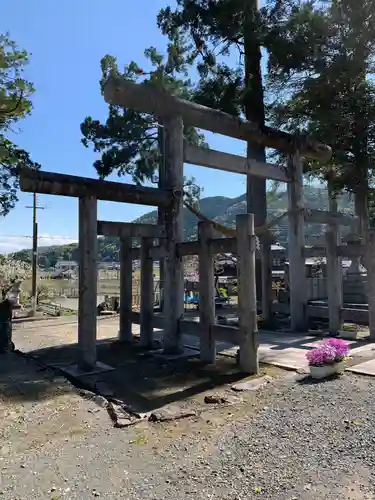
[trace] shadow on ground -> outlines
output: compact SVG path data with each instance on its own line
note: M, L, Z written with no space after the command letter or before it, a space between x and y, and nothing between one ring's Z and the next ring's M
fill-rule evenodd
M122 344L112 338L97 342L97 351L98 361L111 366L114 370L79 377L75 382L86 388L94 388L103 393L102 388L106 388L107 395L122 400L140 412L152 411L167 404L194 399L206 391L217 389L224 385L233 383L244 378L244 374L238 369L234 360L225 356L218 356L215 366L202 364L198 357L198 351L190 351L191 356L172 360L161 359L148 351L142 350L136 343L131 346ZM70 344L61 346L42 349L28 353L47 365L60 365L64 363L75 363L77 354L77 344Z
M20 354L14 353L0 355L0 401L9 403L18 402L31 402L51 399L55 397L72 391L72 387L54 372L45 368L39 366L32 360Z

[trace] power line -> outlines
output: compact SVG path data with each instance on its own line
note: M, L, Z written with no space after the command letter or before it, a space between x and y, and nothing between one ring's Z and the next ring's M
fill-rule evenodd
M38 236L38 239L64 240L68 240L73 242L78 241L78 238L70 237L50 236L46 235L48 236ZM31 239L34 237L31 235L8 235L0 234L0 238L22 238Z

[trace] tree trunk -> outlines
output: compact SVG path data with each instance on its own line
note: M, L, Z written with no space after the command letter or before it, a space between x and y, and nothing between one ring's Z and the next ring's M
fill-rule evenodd
M359 235L364 241L365 235L365 231L368 227L369 222L368 199L368 188L369 190L368 173L369 168L368 161L368 140L369 126L368 117L360 112L359 105L354 117L354 129L353 150L356 168L355 183L355 212L359 219L359 228L358 226ZM354 46L354 55L357 66L357 74L352 75L353 82L358 88L365 83L366 77L366 49L359 32L357 42Z
M355 213L359 219L359 225L358 230L359 236L363 238L365 229L368 225L369 221L368 202L368 179L363 178L358 186L356 187L354 200L355 204Z
M265 123L264 95L261 68L261 49L254 27L259 8L258 0L247 0L244 12L244 65L245 79L244 112L246 118L259 124L260 128L264 127ZM257 300L262 300L262 311L266 322L271 320L270 296L271 296L272 277L270 243L268 238L260 238L262 259L256 261L256 284ZM247 211L254 214L255 228L262 226L267 222L267 197L266 180L252 176L247 176ZM252 142L247 142L247 157L263 162L267 160L264 146Z
M355 173L354 199L355 205L355 212L359 220L357 228L358 235L364 243L369 223L368 196L369 185L368 174L368 157L367 153L368 147L368 128L369 124L365 116L360 115L355 116L355 130L353 144L353 150L356 168ZM362 256L361 262L367 270L368 266L366 256Z

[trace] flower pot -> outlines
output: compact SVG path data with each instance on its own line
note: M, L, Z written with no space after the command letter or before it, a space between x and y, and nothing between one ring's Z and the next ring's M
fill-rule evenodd
M369 332L364 330L354 331L349 331L341 330L339 333L339 337L346 340L365 340L369 338Z
M344 361L320 366L310 366L310 374L313 379L322 379L330 376L334 374L342 373L345 369L345 365Z
M340 330L339 335L340 338L347 340L357 340L359 337L359 333L360 332L356 331Z

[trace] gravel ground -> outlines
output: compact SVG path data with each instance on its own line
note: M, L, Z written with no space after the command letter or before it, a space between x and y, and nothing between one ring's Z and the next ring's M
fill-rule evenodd
M370 472L375 466L375 428L373 424L375 404L375 379L345 375L338 379L313 384L291 381L281 384L270 384L259 392L248 396L246 405L239 408L210 409L199 418L168 424L145 424L124 429L112 429L104 409L93 409L93 403L65 396L56 407L52 401L22 404L23 412L15 408L7 428L2 420L0 451L0 497L12 500L31 499L55 499L83 500L99 497L107 499L201 499L242 500L247 499L302 500L365 500L375 498L375 478ZM74 429L66 425L72 417L75 423Z
M148 487L152 487L153 495L148 497L160 500L173 495L180 499L189 498L239 500L258 498L281 500L313 499L342 500L365 500L375 498L375 479L371 472L375 465L375 431L373 423L375 387L375 380L346 374L340 379L317 383L296 383L281 387L267 389L254 405L250 416L219 430L221 435L214 440L209 438L210 444L206 453L198 452L200 456L184 462L174 469L168 459L161 467L163 471L152 474L148 477ZM132 488L134 497L143 498L146 494L138 481ZM179 455L170 450L168 458Z

